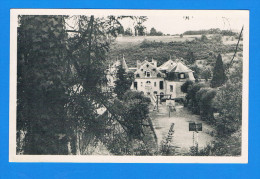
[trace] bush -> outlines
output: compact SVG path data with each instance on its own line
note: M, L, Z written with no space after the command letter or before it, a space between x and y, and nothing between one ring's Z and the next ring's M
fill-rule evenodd
M181 87L181 91L184 93L188 93L188 89L193 85L193 81L187 80Z
M149 114L149 107L151 100L140 92L134 91L128 91L122 96L122 100L115 100L114 109L118 111L122 118L122 123L126 128L128 136L133 139L141 139L143 132L143 121L147 119Z
M202 88L207 86L206 85L202 83L194 83L188 90L187 96L186 97L188 105L188 106L192 111L192 112L196 114L200 114L199 106L199 102L196 97L197 92Z
M196 96L198 103L199 101L199 106L201 118L206 120L212 123L214 119L213 115L214 109L213 105L212 103L214 98L216 94L216 90L215 90L211 88L202 88L197 92Z

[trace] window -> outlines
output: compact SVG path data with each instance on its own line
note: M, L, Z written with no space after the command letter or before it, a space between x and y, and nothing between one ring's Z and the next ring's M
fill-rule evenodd
M184 73L180 73L179 76L180 79L184 79L185 78L185 74Z
M154 95L157 95L157 91L154 91Z
M170 92L173 92L173 85L170 85Z
M143 82L141 82L141 88L143 86Z
M138 74L136 74L136 78L139 78L141 76Z
M157 77L159 77L160 79L161 75L160 72L159 74L158 72Z
M164 86L163 81L160 81L160 89L164 89Z
M134 82L134 89L137 90L137 87L138 83L136 82Z
M149 66L147 63L146 67L148 68Z
M149 77L150 77L150 72L146 72L146 76Z
M145 82L148 84L151 84L151 82L149 81Z
M154 82L154 87L156 87L156 82Z

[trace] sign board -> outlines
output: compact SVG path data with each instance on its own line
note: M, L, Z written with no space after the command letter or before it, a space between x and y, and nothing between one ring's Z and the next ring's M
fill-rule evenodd
M202 123L197 123L196 126L197 131L202 131Z
M202 123L200 123L190 122L189 125L189 131L202 131Z
M196 126L195 122L190 122L189 125L189 131L196 131Z

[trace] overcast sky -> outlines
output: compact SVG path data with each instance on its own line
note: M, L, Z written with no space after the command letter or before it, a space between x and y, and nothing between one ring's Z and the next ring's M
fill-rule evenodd
M153 26L157 31L161 31L165 34L180 34L186 31L191 30L201 30L213 28L219 28L222 30L234 30L238 32L240 31L243 25L248 26L249 18L249 11L243 10L137 10L109 9L105 10L99 9L84 9L70 10L64 9L48 10L44 10L38 9L34 11L28 11L24 10L23 14L31 14L44 15L48 14L61 15L84 15L88 16L93 15L96 17L106 17L110 15L119 16L145 16L149 18L144 24L147 28L148 33ZM125 29L129 27L133 28L133 22L129 19L122 22Z
M207 16L203 15L185 15L179 14L181 15L176 15L173 17L168 17L157 15L152 16L148 16L147 15L148 19L144 24L147 28L148 33L153 26L157 31L161 31L165 34L180 34L186 31L191 30L198 30L214 28L219 28L222 30L231 30L240 31L243 25L244 19L239 18L241 17L226 16L216 15L218 16L210 15ZM130 20L124 20L122 23L125 29L128 27L133 27L133 22Z

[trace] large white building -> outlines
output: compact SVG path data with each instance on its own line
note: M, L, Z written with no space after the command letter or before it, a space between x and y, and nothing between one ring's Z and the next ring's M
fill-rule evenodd
M126 71L130 71L134 72L135 79L130 89L142 92L147 95L153 96L159 95L163 96L164 95L171 96L171 98L180 98L185 96L185 94L181 92L181 86L185 81L189 80L194 81L195 79L193 75L193 71L190 69L179 60L178 59L174 60L171 59L166 62L160 66L157 66L157 61L153 59L151 61L145 60L143 62L137 61L136 67L132 68L128 68L124 58L120 61L118 61L110 67L110 74L109 76L110 86L113 86L114 82L116 79L116 70L118 65L122 64Z
M193 71L186 66L179 60L169 60L160 66L157 66L157 61L153 59L150 62L145 60L141 63L137 60L137 68L134 74L135 75L135 79L131 87L132 91L133 90L141 91L148 95L167 95L172 97L170 98L177 98L184 97L184 93L181 92L181 86L185 81L189 80L194 81Z

